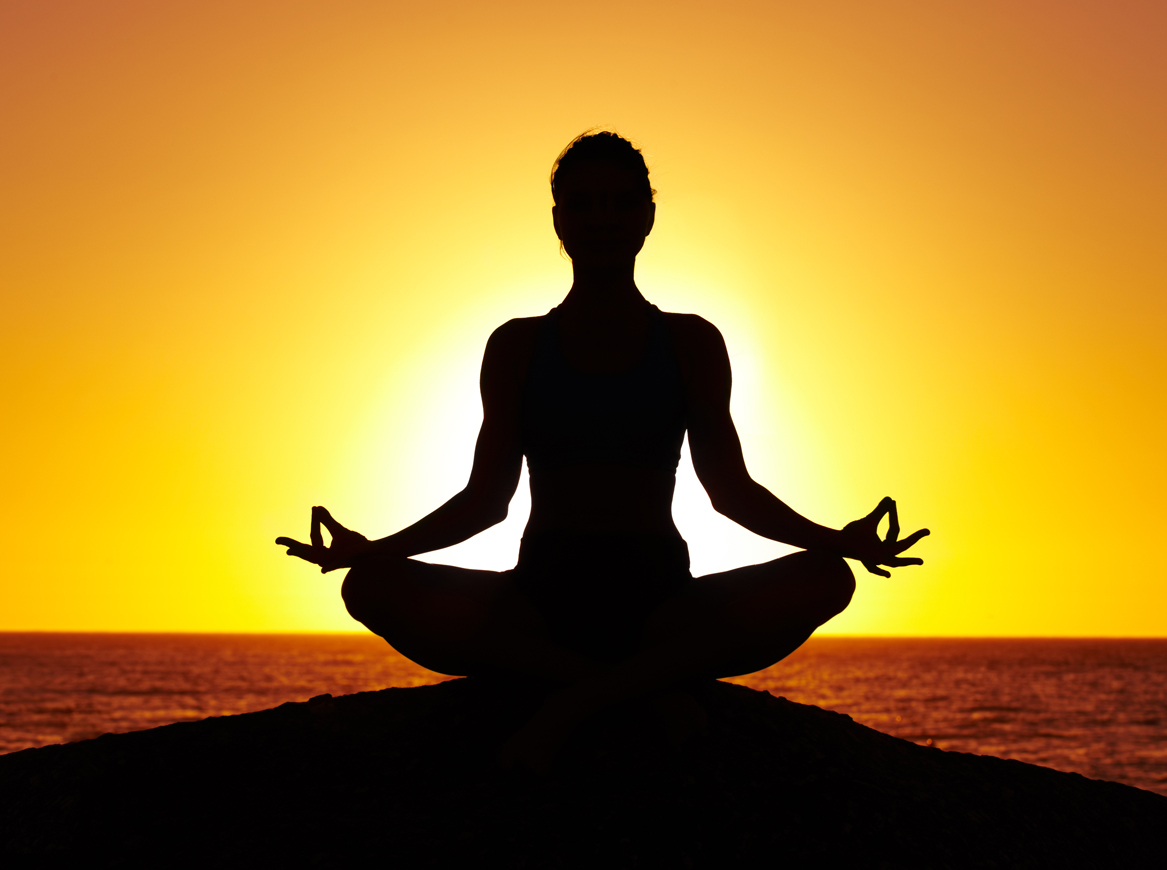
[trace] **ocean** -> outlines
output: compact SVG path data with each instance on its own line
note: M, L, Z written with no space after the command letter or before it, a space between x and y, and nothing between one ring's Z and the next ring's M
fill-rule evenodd
M1167 639L960 639L814 637L792 656L768 670L731 680L788 699L846 713L860 723L895 736L944 749L1010 758L1167 794ZM377 637L355 634L252 635L0 633L0 753L192 720L259 710L325 693L339 695L388 687L421 685L445 679L402 658Z

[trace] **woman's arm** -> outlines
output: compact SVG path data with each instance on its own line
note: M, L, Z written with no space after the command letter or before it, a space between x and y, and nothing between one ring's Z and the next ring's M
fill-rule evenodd
M521 475L522 453L520 438L521 394L535 320L512 320L495 331L488 341L481 370L480 385L483 404L483 422L478 435L470 478L465 488L440 507L408 528L373 542L337 523L323 507L313 508L310 545L287 538L279 538L276 543L288 547L288 553L319 565L324 573L368 558L409 556L453 546L504 520ZM332 535L332 544L325 548L319 529L322 524Z
M859 560L873 573L888 575L876 565L922 564L922 560L898 558L898 554L929 532L922 530L898 542L898 519L891 499L881 501L875 512L837 531L803 517L751 478L746 468L740 442L730 413L731 369L724 341L716 327L699 317L684 314L675 321L686 384L689 442L694 469L715 510L762 537L806 549L823 550ZM892 527L887 540L880 540L875 529L884 514L890 514Z

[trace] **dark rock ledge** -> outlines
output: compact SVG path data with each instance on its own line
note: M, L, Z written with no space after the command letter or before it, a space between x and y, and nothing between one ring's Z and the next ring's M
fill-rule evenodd
M491 761L502 740L533 710L538 699L516 688L460 680L433 686L321 698L251 714L211 719L0 756L0 865L7 867L456 867L596 868L713 867L1160 867L1167 840L1167 798L1134 788L1016 762L925 748L866 728L843 716L725 683L711 683L696 692L710 715L709 733L674 750L640 707L603 716L567 746L553 773L542 779L498 772Z

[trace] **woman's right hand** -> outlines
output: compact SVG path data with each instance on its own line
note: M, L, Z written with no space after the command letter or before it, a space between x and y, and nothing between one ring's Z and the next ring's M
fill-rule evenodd
M311 516L310 543L306 544L287 537L280 537L275 540L276 545L287 547L287 555L294 556L320 566L323 574L337 569L351 567L357 561L375 551L376 545L358 532L348 529L335 520L323 506L313 506ZM321 525L329 531L331 538L330 546L324 546Z

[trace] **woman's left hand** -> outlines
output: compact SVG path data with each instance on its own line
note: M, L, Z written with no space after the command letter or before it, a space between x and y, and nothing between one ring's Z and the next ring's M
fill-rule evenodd
M312 508L312 517L309 545L286 537L276 538L275 544L287 547L287 554L321 566L322 574L341 568L351 567L357 560L375 551L375 544L359 533L348 529L335 520L324 507L316 506ZM331 534L330 546L324 546L321 525Z
M895 500L885 496L872 513L845 526L839 534L842 540L841 555L860 561L869 572L889 578L891 573L877 566L898 567L923 564L923 559L898 555L931 533L927 528L919 530L899 541L900 528ZM877 527L885 514L889 517L889 526L886 538L880 539Z

